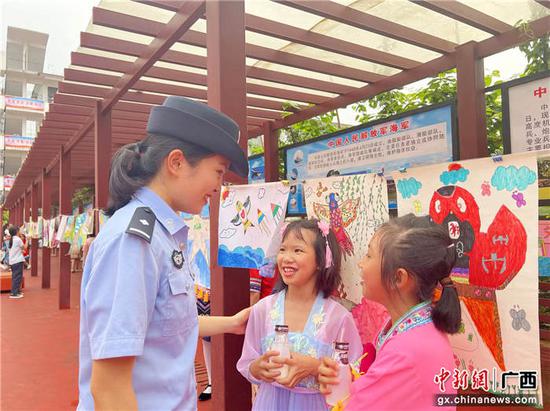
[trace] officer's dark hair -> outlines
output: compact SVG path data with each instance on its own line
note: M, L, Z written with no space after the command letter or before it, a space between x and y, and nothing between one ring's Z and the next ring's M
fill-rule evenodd
M416 290L418 301L432 301L436 287L441 280L447 280L456 262L456 249L446 230L430 221L428 217L418 217L412 214L408 214L401 217L392 219L384 224L378 229L373 238L378 244L381 261L381 276L384 287L389 290L395 289L397 270L403 269L416 280L417 288ZM432 306L432 317L434 325L441 331L452 334L458 332L461 321L461 312L457 289L451 284L442 287L440 298Z
M315 219L306 219L290 222L286 228L282 237L283 242L291 232L299 239L305 241L303 231L307 230L311 232L316 236L312 245L315 251L317 268L316 287L316 291L323 293L324 298L327 298L336 291L341 282L341 252L339 244L333 231L330 229L326 239L320 230L318 224L319 221ZM326 268L326 248L327 240L332 254L332 263L330 267ZM280 275L276 289L279 291L288 287L282 280Z
M19 229L17 226L11 225L8 229L10 236L9 244L9 248L11 249L13 245L13 237L17 235L19 233Z
M125 145L118 150L112 158L109 185L109 199L107 207L104 211L108 216L112 216L118 209L126 205L138 189L147 185L158 172L163 160L172 151L178 149L182 151L187 162L194 168L202 159L214 155L211 151L176 138L150 134L142 141Z

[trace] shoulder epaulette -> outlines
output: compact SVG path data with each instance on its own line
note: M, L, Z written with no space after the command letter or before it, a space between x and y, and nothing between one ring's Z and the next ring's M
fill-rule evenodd
M149 243L151 243L154 228L156 221L156 217L152 210L148 207L138 207L135 211L126 230L126 233L129 234L135 235L144 239Z

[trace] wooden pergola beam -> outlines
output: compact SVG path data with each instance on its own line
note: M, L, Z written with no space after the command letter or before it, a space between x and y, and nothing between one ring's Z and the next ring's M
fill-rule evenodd
M151 43L147 47L134 63L132 70L124 74L117 83L108 93L104 98L100 105L102 113L111 109L118 101L122 96L126 95L128 91L151 66L188 30L205 11L205 4L204 0L186 2L180 7L174 16L162 29ZM63 146L65 151L70 151L78 142L91 128L95 118L91 116L75 136Z
M245 23L246 27L249 31L281 39L311 47L350 57L400 69L408 69L420 64L421 62L385 52L372 48L345 41L329 36L271 20L248 14L245 17Z
M161 93L168 95L176 95L206 99L206 88L202 89L187 87L184 85L176 85L147 80L139 80L132 86L132 90L139 91ZM316 104L326 100L326 97L315 94L304 92L286 90L278 88L249 83L246 92L267 97L271 97ZM89 83L104 86L115 86L120 77L119 76L96 73L82 70L72 69L65 69L64 75L65 81L72 81L82 83ZM179 77L179 81L183 83L189 83L206 87L206 76L182 72Z
M384 65L400 69L404 69L411 68L422 63L372 48L360 45L336 38L275 21L250 14L245 14L245 29L249 31L320 49L343 55ZM149 0L142 3L168 10L173 11L177 8L178 2L168 2L161 0Z
M355 88L341 84L277 71L251 66L247 66L247 77L250 78L306 88L337 94L343 94L351 91ZM80 66L123 73L128 70L132 63L127 61L77 52L71 52L71 64L75 66ZM144 75L148 77L177 81L182 81L182 76L190 78L189 74L195 74L195 76L204 76L204 75L178 70L154 66ZM202 58L204 63L192 67L206 70L206 58ZM196 64L201 62L201 60L194 58L199 56L193 56ZM178 64L183 65L180 60Z
M288 0L273 0L278 3L335 21L365 30L373 32L386 37L391 38L440 53L448 53L453 51L457 44L435 36L392 22L331 1Z
M95 101L84 96L93 96L101 98L107 94L107 89L105 88L82 84L60 82L59 85L59 91L63 93L67 92L73 94L72 98L73 104L80 104L91 107ZM136 91L129 91L123 98L131 99L137 102L149 104L151 108L155 105L160 105L164 101L165 97L160 95L135 92ZM258 117L268 119L282 119L281 112L266 110L255 108L248 108L247 111L249 116ZM204 96L200 93L198 100L205 101L205 99L199 98ZM181 95L177 93L173 93L170 95ZM71 128L67 125L61 128ZM80 97L81 101L78 100Z
M293 67L351 79L364 82L374 82L386 77L378 74L316 59L305 57L295 54L272 49L265 47L246 43L246 56L252 58ZM163 23L95 7L93 11L93 20L94 24L131 32L133 33L155 37L160 31L164 25ZM198 31L188 30L178 41L199 47L206 47L206 34Z
M513 26L509 25L504 22L455 0L409 0L416 4L476 28L495 35L503 33L513 29Z
M367 99L380 93L409 84L427 77L434 76L443 71L448 70L456 66L456 53L453 52L423 64L415 68L404 71L374 84L365 86L351 93L337 97L325 103L300 111L281 120L277 120L272 126L276 129L283 128L296 123L348 105L364 99ZM476 54L478 58L489 56L542 36L550 32L550 15L529 23L530 32L526 33L522 29L517 28L485 40L476 44ZM255 134L249 134L250 138L261 135L261 129Z

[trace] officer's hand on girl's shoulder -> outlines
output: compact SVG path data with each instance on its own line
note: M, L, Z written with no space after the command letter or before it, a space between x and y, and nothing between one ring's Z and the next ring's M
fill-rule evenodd
M246 327L251 310L251 307L247 307L231 317L233 324L229 332L235 334L241 335L245 333Z

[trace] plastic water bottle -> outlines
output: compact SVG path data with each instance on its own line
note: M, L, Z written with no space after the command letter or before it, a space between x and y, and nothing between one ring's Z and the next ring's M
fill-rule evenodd
M271 346L271 350L279 352L279 356L274 358L283 359L290 358L290 348L288 338L289 327L286 325L275 325L275 338ZM280 372L280 376L276 379L286 378L288 374L289 368L286 364L276 370Z
M332 358L338 363L338 384L331 386L331 393L326 396L326 402L330 405L336 405L340 401L345 399L349 395L352 378L348 359L349 343L345 342L334 342L334 350Z

